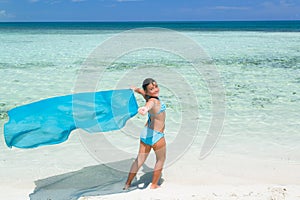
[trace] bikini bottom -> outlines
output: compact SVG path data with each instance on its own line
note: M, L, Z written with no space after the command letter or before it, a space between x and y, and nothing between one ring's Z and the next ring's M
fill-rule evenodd
M143 130L140 135L140 140L144 143L148 145L152 146L156 143L162 138L164 137L164 133L159 132L152 129L146 126Z

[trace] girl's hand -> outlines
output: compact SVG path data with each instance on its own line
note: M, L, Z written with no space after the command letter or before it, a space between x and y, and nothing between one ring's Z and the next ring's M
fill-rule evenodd
M133 86L131 86L130 89L133 89L131 90L136 91L137 89L137 87Z
M142 106L144 107L140 107L138 110L138 113L142 115L145 115L149 110L146 106Z
M141 94L145 99L145 91L143 89L133 86L131 86L130 89L131 89L135 92L139 94Z

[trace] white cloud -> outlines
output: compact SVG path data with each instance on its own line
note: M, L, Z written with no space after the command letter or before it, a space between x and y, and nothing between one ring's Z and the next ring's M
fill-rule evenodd
M211 9L218 10L248 10L251 8L249 7L244 7L230 6L216 6Z
M29 0L27 1L31 3L35 3L39 2L52 5L53 4L61 3L61 0Z
M142 1L144 0L117 0L117 2L135 2Z
M278 0L278 2L274 2L268 1L263 2L262 5L263 6L267 8L283 8L294 7L295 5L292 1L288 0Z
M298 20L299 18L299 14L300 6L293 1L291 0L277 0L276 2L268 0L261 3L260 5L262 8L261 13L258 14L263 14L269 16L276 16L278 20L279 19Z
M83 2L87 0L85 0L70 0L73 2Z
M15 16L14 15L9 13L5 10L0 10L0 19L5 19L14 18Z
M0 10L0 17L7 17L8 15L6 11L7 10Z
M280 0L279 4L282 6L287 7L291 7L295 5L290 1L286 0L285 0Z
M27 0L31 3L35 3L39 2L47 4L52 4L61 3L61 0Z

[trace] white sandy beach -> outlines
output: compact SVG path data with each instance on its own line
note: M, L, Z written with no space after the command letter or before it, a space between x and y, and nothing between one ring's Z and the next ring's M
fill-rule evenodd
M39 200L48 199L54 200L69 199L92 200L117 199L183 199L224 200L228 199L255 200L281 200L286 199L295 200L300 199L300 182L299 163L294 163L283 160L258 159L245 156L221 153L217 149L201 161L194 145L179 159L165 168L163 172L161 188L154 190L149 189L151 178L151 172L144 173L142 168L138 173L137 180L132 184L137 186L132 187L130 191L123 192L122 188L128 172L120 172L104 164L99 164L90 156L78 141L78 137L74 135L67 144L56 147L46 147L39 150L6 150L14 159L14 163L6 163L1 170L1 176L0 199L10 200L23 199ZM118 166L123 165L129 169L132 159L117 162ZM41 156L35 160L33 156Z
M80 200L106 200L135 199L133 200L148 199L177 200L181 199L194 200L218 200L216 199L225 200L280 200L287 199L296 200L300 198L299 193L299 187L295 186L287 186L265 185L238 186L219 185L211 186L194 186L169 184L169 186L159 191L136 191L129 194L118 194L105 196L84 197L80 198Z
M169 168L165 169L162 177L164 180L160 188L156 190L151 190L149 186L145 189L138 189L124 193L120 193L103 196L91 196L79 198L81 200L87 199L92 200L117 199L175 199L189 199L194 200L198 199L213 200L217 199L224 200L228 199L255 200L279 200L288 199L295 200L300 199L300 187L299 182L300 178L298 173L299 165L290 164L282 162L265 162L265 161L227 155L225 156L212 155L204 160L198 160L196 155L187 155ZM141 183L141 187L145 186Z

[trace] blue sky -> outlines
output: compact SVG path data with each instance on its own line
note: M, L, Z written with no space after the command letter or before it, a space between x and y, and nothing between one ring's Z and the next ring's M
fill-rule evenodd
M233 20L300 20L300 0L0 0L0 21L190 21Z

